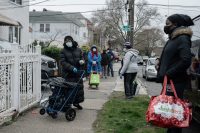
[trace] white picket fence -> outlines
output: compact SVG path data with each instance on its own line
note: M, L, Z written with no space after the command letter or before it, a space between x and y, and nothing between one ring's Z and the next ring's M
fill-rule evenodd
M9 50L4 50L0 49L0 118L4 116L6 114L10 112L16 111L21 112L29 108L33 105L40 101L41 93L41 50L40 46L33 47L32 45L24 46L25 47L20 46L17 44L12 44L12 48Z

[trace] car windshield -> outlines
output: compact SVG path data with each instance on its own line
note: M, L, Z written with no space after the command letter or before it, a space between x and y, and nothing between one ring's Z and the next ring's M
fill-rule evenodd
M150 59L149 62L150 65L155 65L156 59Z

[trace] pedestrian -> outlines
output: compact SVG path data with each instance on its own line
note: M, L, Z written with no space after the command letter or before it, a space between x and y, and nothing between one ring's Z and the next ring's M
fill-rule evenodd
M60 55L62 68L62 77L66 79L67 82L73 82L77 83L79 80L79 85L80 83L82 87L80 87L75 98L73 105L79 109L82 109L82 106L79 104L84 101L84 92L83 87L84 89L83 83L83 79L79 79L81 78L80 75L81 75L78 71L78 70L82 70L83 64L84 66L84 61L82 56L82 52L80 48L78 48L78 43L74 41L72 37L70 36L66 36L64 39L64 45L63 43L64 48L62 50Z
M90 75L92 71L93 71L100 74L101 72L101 54L99 53L97 48L96 45L93 45L91 48L89 53L88 54L88 67L87 65L88 69L87 68L88 75Z
M125 43L125 50L126 52L122 63L123 65L120 71L120 76L121 80L123 75L124 77L124 81L125 95L127 99L131 99L132 98L136 91L136 87L137 85L132 82L135 80L138 70L137 58L139 53L139 51L135 49L132 48L130 44L131 43Z
M192 54L190 49L191 45L192 30L188 27L193 25L195 25L194 24L190 17L186 15L180 14L176 14L169 16L166 21L166 26L164 26L164 31L169 37L169 38L162 52L159 64L157 79L158 82L163 83L164 77L165 75L174 82L174 84L178 97L182 99L183 97L184 89L185 89L190 85L186 85L189 83L188 80L187 69L190 67L191 63ZM182 132L182 128L168 128L167 133L180 133ZM166 95L174 96L173 95L173 91L172 93L171 89L167 89Z
M109 57L107 53L106 54L106 50L103 50L103 53L101 54L102 60L101 59L102 73L102 77L103 75L106 80L107 77L107 69L109 61Z
M111 76L114 77L113 65L114 59L115 57L113 52L112 49L109 48L108 47L107 52L109 59L108 67L107 68L107 73L109 77L110 75L111 72Z

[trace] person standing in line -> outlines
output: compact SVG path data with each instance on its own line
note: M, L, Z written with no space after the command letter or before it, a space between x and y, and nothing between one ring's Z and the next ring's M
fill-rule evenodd
M113 64L114 59L115 57L113 51L112 53L112 49L108 48L107 51L107 52L109 59L107 70L108 77L109 75L110 77L110 73L111 71L111 76L114 77Z
M193 21L192 20L189 16L181 14L175 14L170 16L169 16L166 21L166 25L164 27L164 31L169 37L169 38L162 52L159 64L157 78L157 82L162 83L163 83L164 77L165 75L174 82L174 84L177 94L179 98L183 99L184 88L185 90L189 86L188 84L188 80L187 69L190 67L191 63L192 54L190 49L191 45L192 30L188 27L194 25ZM167 133L182 133L182 128L168 128ZM173 96L173 91L169 88L168 87L166 94L167 95Z
M123 59L123 63L122 63L123 65L120 71L120 76L121 80L123 75L124 77L124 81L125 95L127 99L131 99L135 94L136 90L136 88L133 82L135 80L138 70L137 58L139 53L139 51L135 49L132 48L130 44L131 43L127 43L123 46L125 46L125 51L126 51L125 55Z
M101 59L102 71L102 78L104 75L105 80L107 77L107 68L109 61L109 57L107 53L106 54L106 50L103 50L103 53L101 54L102 60Z
M81 78L80 75L81 75L78 71L78 70L82 70L83 64L84 66L84 61L82 56L82 52L80 48L78 48L78 43L74 41L72 37L70 36L66 36L64 39L64 45L63 43L64 48L62 50L60 54L61 62L60 60L62 67L62 77L68 82L75 82L75 83L79 82L79 85L80 83L82 87L80 87L75 98L73 105L79 109L81 110L82 108L83 107L79 104L84 101L84 92L83 79L79 79Z

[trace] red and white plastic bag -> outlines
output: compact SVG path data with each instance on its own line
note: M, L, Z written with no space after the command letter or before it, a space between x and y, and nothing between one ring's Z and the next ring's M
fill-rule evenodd
M167 96L166 93L167 80L167 76L165 76L163 86L163 88L160 95L151 97L148 109L146 113L146 121L160 127L170 128L171 127L177 127L179 128L188 127L191 120L192 115L192 111L190 107L189 106L189 102L185 100L180 99L177 95L175 89L175 88L173 83L171 79L170 82L171 88L174 94L174 96Z

